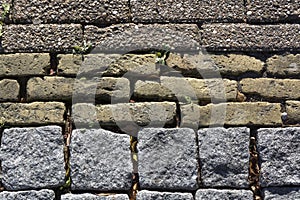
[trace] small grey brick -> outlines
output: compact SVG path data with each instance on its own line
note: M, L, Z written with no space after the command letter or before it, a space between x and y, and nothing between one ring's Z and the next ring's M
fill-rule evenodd
M262 187L275 186L282 186L286 185L290 186L295 185L299 185L300 183L299 170L300 172L300 156L299 158L300 148L299 144L300 140L300 127L295 127L291 128L263 128L258 130L257 148L260 156L261 171L260 178L260 183Z
M61 196L61 200L129 200L128 195L124 194L119 194L105 195L101 196L101 194L96 195L92 194L85 193L83 194L72 194L68 193L70 194L65 194Z
M129 190L131 186L131 173L133 169L131 161L131 155L129 147L130 145L130 139L128 135L115 134L115 133L101 129L92 129L88 130L84 129L77 129L72 132L72 140L70 148L71 150L71 158L70 163L72 171L71 172L72 185L71 186L72 190L96 190L100 191L119 190Z
M264 188L262 191L262 195L264 199L265 200L296 200L300 199L300 187L273 187L271 188Z
M204 186L209 187L223 187L244 188L248 188L248 183L249 153L249 143L250 129L243 127L238 128L231 128L227 129L223 128L210 128L200 129L198 132L199 142L199 146L201 169L201 179Z
M187 193L171 192L160 192L152 191L142 190L137 193L136 199L139 200L146 200L144 199L151 200L172 200L176 199L185 200L193 200L193 196L191 193Z
M3 200L11 200L15 199L20 200L53 200L55 199L55 195L54 191L45 189L37 191L32 190L28 191L11 192L5 191L0 193L0 199Z
M226 200L238 200L236 199L243 200L252 200L253 198L253 193L249 190L232 190L214 189L201 189L196 191L195 200L221 200L219 199Z
M8 25L4 26L3 34L2 39L2 46L5 52L40 52L61 51L68 52L72 51L74 46L81 46L83 35L81 25L71 24L42 24L38 25L31 24L27 25Z
M0 81L0 89L1 87L0 94L0 101L18 101L19 91L20 87L17 81L15 80L14 80L5 79Z
M300 51L300 38L298 37L300 30L300 24L291 24L269 25L259 25L237 24L207 24L202 26L203 29L202 40L203 47L211 51L294 51Z
M139 176L140 180L139 184L142 189L161 189L174 190L178 189L187 190L193 190L197 189L197 174L198 170L196 147L196 137L195 132L191 129L183 128L185 129L175 129L153 128L147 128L142 130L138 134L138 141L139 139L138 148L139 155L138 162Z
M20 190L33 189L58 187L64 184L65 180L64 158L63 151L63 143L62 128L57 126L44 126L46 127L30 128L13 128L4 130L1 145L1 160L3 175L2 183L7 190Z

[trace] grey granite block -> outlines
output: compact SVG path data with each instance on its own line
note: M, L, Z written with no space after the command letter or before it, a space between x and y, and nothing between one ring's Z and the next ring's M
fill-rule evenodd
M0 199L3 200L53 200L55 199L55 195L54 191L45 189L37 191L31 190L27 191L11 192L5 191L0 193Z
M152 191L142 190L137 193L136 199L139 200L172 200L176 199L185 200L193 200L193 196L191 193L187 193L171 192L160 192Z
M128 195L124 194L119 194L103 195L103 196L100 194L97 195L85 193L83 194L72 194L68 193L61 196L61 200L129 200Z
M265 200L296 200L300 199L300 187L273 187L271 188L264 188L262 191L262 195L264 199Z
M196 147L196 137L195 132L191 129L183 128L185 129L175 129L153 128L148 128L141 130L138 134L138 163L140 182L140 187L143 189L162 189L173 190L178 189L189 190L193 190L197 189L197 175L198 169Z
M200 157L201 171L201 179L204 186L211 187L221 187L244 188L248 188L248 183L249 153L249 145L250 129L243 127L238 128L231 128L227 129L223 128L207 128L198 130L199 144Z
M131 183L131 173L133 168L131 162L130 143L130 139L128 135L123 135L100 129L77 129L72 132L72 140L70 148L71 158L70 162L71 166L71 174L72 184L71 186L72 190L95 190L99 191L120 190L124 191L130 189Z
M226 200L252 200L253 198L253 193L249 190L232 190L214 189L201 189L196 191L195 200L221 200L219 199Z
M4 130L1 145L1 160L3 175L2 183L7 190L21 190L30 189L49 188L58 187L64 184L65 178L63 147L63 136L61 127L55 126L44 126L46 127L30 128L13 128Z
M260 182L261 186L265 187L272 186L282 186L286 185L290 186L293 185L298 186L300 183L300 178L299 174L300 168L300 156L299 158L300 148L299 144L300 142L300 127L294 127L292 128L264 128L258 130L258 135L257 144L261 167Z

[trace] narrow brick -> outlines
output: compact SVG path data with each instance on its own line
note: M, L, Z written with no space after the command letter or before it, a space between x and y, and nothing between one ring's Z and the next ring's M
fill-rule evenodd
M95 200L129 200L128 195L124 194L114 194L108 195L110 194L104 194L102 195L101 193L96 195L94 194L85 193L83 194L76 194L66 193L68 194L64 194L61 196L61 200L86 200L90 199Z
M267 65L267 73L271 75L271 76L282 77L299 77L300 75L300 54L290 54L286 55L275 55L269 58L266 63Z
M193 195L190 193L171 192L162 192L152 191L142 190L137 193L137 195L136 199L138 200L142 200L146 199L149 200L166 199L172 199L189 200L193 200Z
M1 87L0 94L0 101L18 101L19 91L20 87L17 81L15 80L14 80L5 79L0 81L0 89Z
M17 103L0 103L0 107L1 119L5 125L23 126L26 125L37 125L58 124L64 124L64 119L65 107L63 103L53 102L46 102L48 103L40 102L29 103L31 104Z
M202 26L203 30L202 41L203 47L209 50L224 51L299 51L300 47L300 38L298 37L300 30L300 24L291 24L269 25L259 25L237 24L207 24Z
M82 55L70 54L59 54L58 56L57 54L58 61L59 63L57 67L58 69L58 75L69 76L76 76L78 73L82 65Z
M25 191L14 192L4 191L0 193L0 198L3 199L18 199L22 200L29 199L49 200L53 200L55 199L55 195L54 191L45 189L41 190L39 190L37 191L33 190Z
M61 51L72 51L74 46L81 46L83 34L82 32L81 25L71 24L41 24L37 25L33 24L27 25L8 25L4 26L3 34L2 39L2 46L5 52L38 52Z
M290 79L277 79L265 78L253 79L251 78L241 79L240 83L242 87L242 92L247 95L257 95L264 98L276 100L289 99L291 100L300 98L300 90L299 92L300 84L300 80Z
M287 118L288 116L287 120L287 123L296 124L300 124L300 101L286 101L286 106Z
M273 187L271 188L264 188L262 191L262 195L265 200L279 200L288 199L292 200L299 199L300 197L300 187Z
M251 200L253 199L253 195L251 191L247 190L237 190L219 189L199 189L201 190L197 190L195 198L195 200L208 200L227 199L236 199Z

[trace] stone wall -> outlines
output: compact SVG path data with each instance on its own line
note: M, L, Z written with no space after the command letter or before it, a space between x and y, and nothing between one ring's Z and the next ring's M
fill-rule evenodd
M256 0L242 1L184 1L180 0L164 1L121 0L117 1L75 0L63 1L1 0L0 21L1 44L0 49L0 129L1 142L0 199L70 200L75 199L128 199L132 200L157 199L300 199L300 37L300 1L260 1Z

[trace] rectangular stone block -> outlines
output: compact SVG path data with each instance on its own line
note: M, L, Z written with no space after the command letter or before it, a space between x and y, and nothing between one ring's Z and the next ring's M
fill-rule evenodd
M97 47L96 49L99 53L104 52L123 54L132 51L148 49L169 49L179 51L195 51L199 50L200 34L198 27L194 24L138 24L138 25L130 23L131 24L122 24L112 25L108 27L103 28L91 25L85 26L84 39L88 44L92 44L92 46Z
M36 191L32 190L26 191L12 192L4 191L0 193L0 198L4 200L14 199L23 200L27 199L44 200L53 200L55 199L55 195L54 191L45 189L41 189L43 190Z
M57 126L44 126L46 127L30 128L17 128L5 129L2 135L1 150L1 163L3 174L2 185L8 190L20 190L58 187L64 184L65 180L64 157L63 152L64 140L63 142L62 128Z
M231 128L227 129L223 128L212 128L200 129L198 132L199 145L199 149L201 168L201 176L202 184L206 187L221 187L242 188L246 188L249 186L248 179L249 157L249 144L250 130L247 128L241 127L243 128Z
M243 93L247 95L257 95L264 98L274 100L278 100L289 99L291 100L300 98L300 80L292 79L281 79L263 78L253 79L251 78L241 79L240 83L242 90Z
M266 61L267 67L267 73L271 75L271 76L282 77L287 77L285 78L292 77L296 77L296 78L300 76L300 54L289 54L287 55L275 55L267 59L267 63Z
M295 124L300 124L300 101L286 101L286 107L287 119L286 123Z
M131 12L133 17L133 21L137 23L144 22L190 22L213 21L234 22L239 21L243 21L245 17L244 15L245 11L244 6L244 2L240 0L236 1L223 1L225 0L219 1L214 0L212 1L198 1L194 0L190 1L179 1L181 0L169 1L165 0L157 2L153 0L148 1L136 0L132 0L130 4L132 8Z
M198 166L197 160L196 139L195 132L191 129L174 129L152 128L147 128L141 130L138 134L138 146L137 144L138 155L139 182L141 189L146 189L175 190L194 190L198 188L197 180Z
M18 101L20 87L17 81L16 80L4 79L0 81L0 89L1 87L0 94L0 101Z
M260 158L261 171L260 176L260 184L262 187L277 186L298 186L300 183L299 170L300 172L300 158L299 156L300 148L299 144L300 140L300 127L294 127L292 128L267 128L259 129L258 132L257 147Z
M131 160L130 143L130 136L123 134L118 134L101 129L77 129L72 132L72 140L70 148L71 160L70 159L72 184L71 186L72 190L79 190L116 191L122 191L129 190L131 186L131 173L133 169Z
M202 26L203 29L202 40L203 47L210 51L300 51L300 38L298 37L300 30L300 24L291 24L269 25L259 25L237 24L207 24Z
M19 76L17 77L24 76L45 75L47 74L47 70L51 69L50 68L50 58L49 54L43 53L18 53L14 54L4 54L0 55L0 77L15 76Z
M139 200L145 200L145 199L149 200L166 199L172 199L189 200L193 200L193 196L191 193L187 193L171 192L160 192L152 191L142 190L137 193L136 199Z
M253 199L253 195L251 191L247 190L237 190L219 189L199 189L201 190L197 190L195 198L195 200L210 200L229 199L236 199L247 200L251 200Z
M274 187L270 188L266 188L262 190L262 195L265 200L278 200L289 199L291 200L300 199L300 187Z
M56 1L38 0L40 1L20 0L16 0L14 3L13 18L15 22L20 23L86 23L103 24L107 24L125 22L129 22L130 16L130 9L127 0L116 0L110 1L100 0L86 0Z
M61 196L61 200L90 200L88 199L95 200L129 200L128 195L124 194L114 194L110 195L104 194L105 195L97 194L98 195L85 193L83 194L74 194L68 193Z
M72 54L59 54L58 56L57 54L58 61L57 72L58 70L58 75L67 76L76 76L81 68L83 61L83 57L82 55Z
M45 52L56 51L69 52L73 50L74 46L82 46L83 33L81 25L73 24L37 24L39 25L32 24L24 25L18 24L20 25L8 25L4 26L2 40L2 46L5 52Z
M64 120L65 106L63 103L55 102L35 102L30 104L20 103L0 103L0 111L2 120L5 125L21 126L32 125L36 125L59 124L64 124Z

